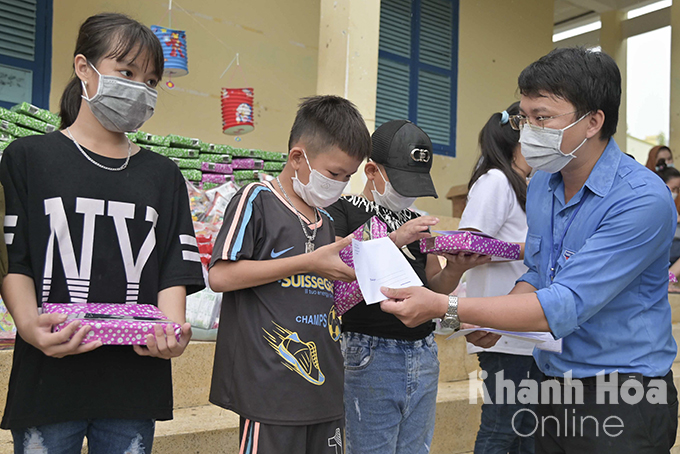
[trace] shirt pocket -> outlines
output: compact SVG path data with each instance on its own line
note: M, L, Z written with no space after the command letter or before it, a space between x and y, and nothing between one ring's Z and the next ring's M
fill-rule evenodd
M541 236L533 234L528 234L525 245L525 258L531 258L533 263L536 264L536 259L541 250L541 246L542 240Z

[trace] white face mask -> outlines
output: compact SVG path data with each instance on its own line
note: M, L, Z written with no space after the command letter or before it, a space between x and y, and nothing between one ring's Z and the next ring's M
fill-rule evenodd
M153 115L157 98L157 91L143 83L112 76L102 75L91 63L90 66L99 74L99 81L96 94L92 98L88 98L84 82L81 81L84 93L81 97L86 100L93 114L105 129L114 132L131 132L137 130Z
M385 183L385 189L383 194L381 194L375 189L371 191L374 200L377 204L395 212L401 211L411 206L415 202L416 198L414 197L405 197L399 194L394 188L389 181L386 180L379 167L378 169L381 177ZM374 189L375 187L375 182L373 181Z
M334 203L339 199L347 184L346 182L334 180L323 175L316 170L312 169L304 150L303 149L304 156L310 170L310 175L308 184L302 184L298 178L296 170L295 175L292 179L293 183L293 188L297 195L303 199L307 205L314 207L326 207Z
M567 154L561 152L561 145L564 131L570 128L578 123L590 113L584 115L573 123L562 129L538 128L526 123L521 131L520 136L521 151L529 166L536 170L540 170L551 173L555 173L560 171L573 159L577 157L573 154L583 146L588 139L587 136L574 150Z

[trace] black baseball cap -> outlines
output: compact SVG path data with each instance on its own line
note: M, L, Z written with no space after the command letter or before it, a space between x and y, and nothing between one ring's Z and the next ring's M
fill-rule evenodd
M405 197L438 197L430 175L433 157L432 144L428 135L420 128L408 120L392 120L381 125L372 135L372 147L371 160L382 165L385 169L390 183L399 194Z

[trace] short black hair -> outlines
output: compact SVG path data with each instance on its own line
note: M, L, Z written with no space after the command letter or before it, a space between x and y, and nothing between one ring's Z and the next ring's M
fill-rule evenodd
M604 111L605 119L601 131L601 140L608 140L616 131L618 120L621 95L621 76L618 66L610 56L603 52L590 50L583 47L557 48L522 70L518 80L519 91L523 95L533 97L542 94L554 95L567 101L574 105L578 117L599 110Z
M288 146L289 150L302 139L309 145L313 146L312 153L325 151L335 145L350 156L363 160L369 158L371 151L371 138L363 118L354 104L341 97L329 95L304 98L299 106L294 123L291 129Z

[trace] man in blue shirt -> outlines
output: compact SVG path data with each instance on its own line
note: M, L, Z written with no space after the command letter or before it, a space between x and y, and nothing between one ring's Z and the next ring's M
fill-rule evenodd
M456 329L460 322L513 331L548 331L563 341L562 354L535 349L534 357L548 381L541 384L542 395L536 418L536 452L614 452L618 453L669 452L676 438L678 404L671 369L677 350L672 334L671 313L667 295L669 253L677 216L670 192L658 176L633 160L625 159L612 137L616 130L622 82L617 65L608 55L580 48L556 49L524 69L519 78L520 115L510 120L519 131L522 154L537 171L529 186L526 207L529 229L525 247L525 263L529 269L508 296L489 298L458 298L437 294L423 288L383 289L389 299L381 303L383 310L396 314L408 327L437 316ZM479 331L468 336L469 340L484 346L493 345L499 336ZM558 395L546 393L546 383L559 387Z

